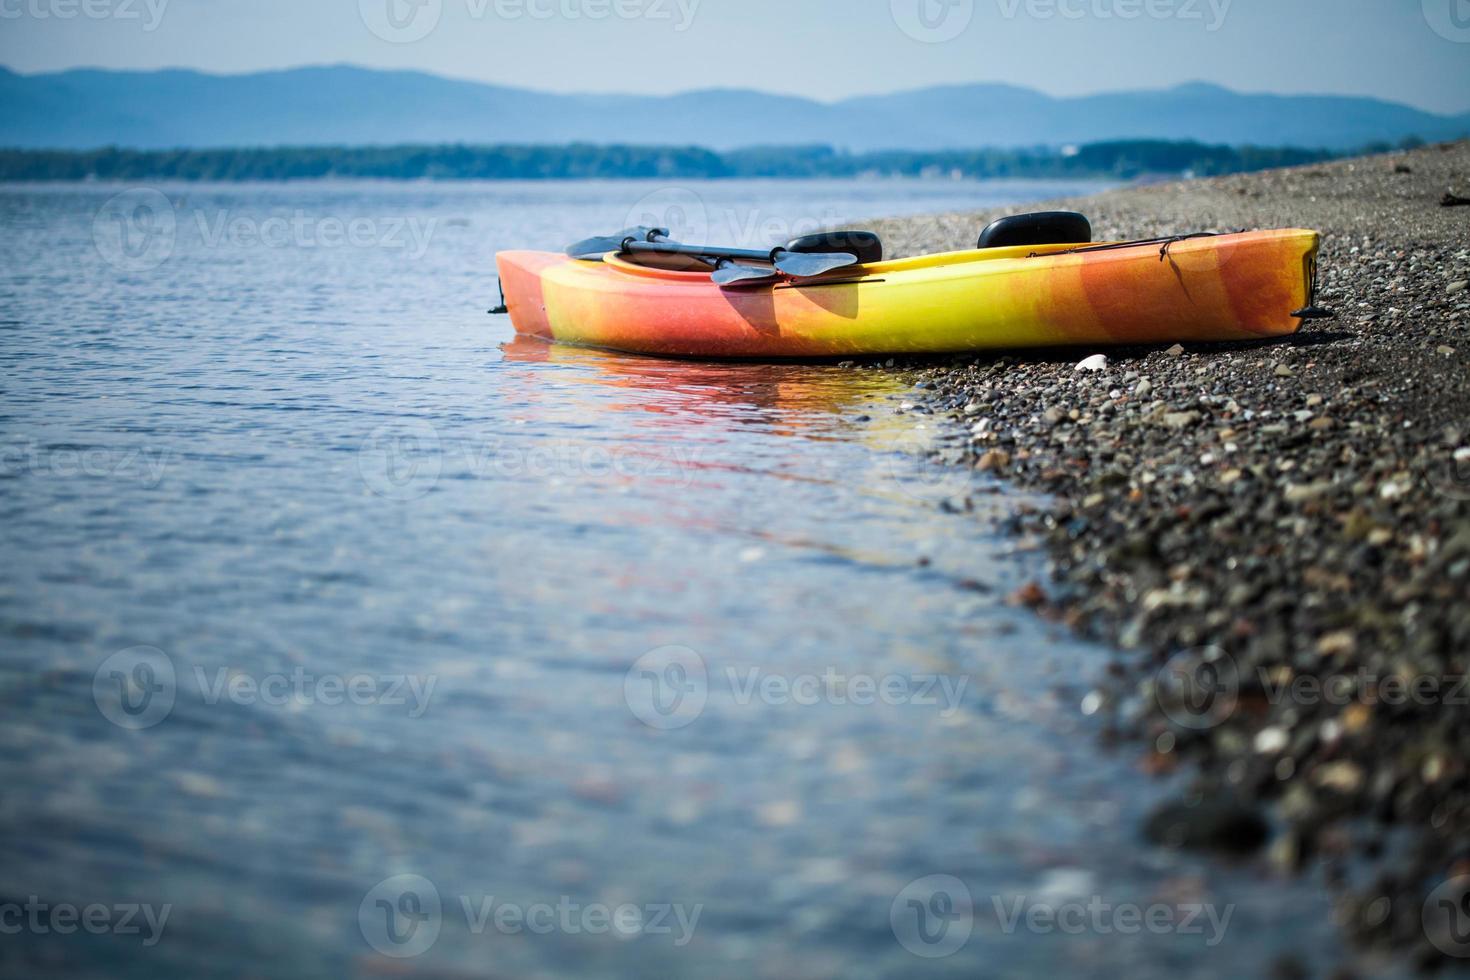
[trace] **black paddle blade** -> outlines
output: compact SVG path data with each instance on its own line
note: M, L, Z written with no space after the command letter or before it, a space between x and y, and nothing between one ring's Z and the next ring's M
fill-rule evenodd
M765 281L775 281L780 278L771 269L730 263L717 268L712 274L712 279L717 285L725 286L741 283L753 283Z
M624 229L613 236L599 236L585 239L567 247L566 254L579 259L600 258L608 252L622 251L623 243L629 239L652 242L665 239L668 234L668 229L639 226Z
M599 259L609 252L621 252L628 236L605 236L585 239L568 246L565 251L567 255L580 259Z
M798 253L781 251L776 254L774 265L783 274L801 278L818 276L833 270L857 264L858 260L856 256L850 253Z
M855 255L862 264L881 263L883 256L883 246L878 234L866 231L833 231L813 234L794 239L785 246L786 251L804 253L850 253Z

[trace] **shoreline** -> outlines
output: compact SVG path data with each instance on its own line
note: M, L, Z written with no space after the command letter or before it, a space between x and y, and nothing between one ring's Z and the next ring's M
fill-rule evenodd
M1287 875L1319 867L1333 892L1344 934L1360 948L1392 951L1423 967L1466 953L1424 925L1425 900L1436 888L1470 892L1470 861L1470 684L1463 684L1470 646L1470 208L1440 206L1444 194L1470 195L1470 141L1289 169L1120 189L1033 206L1081 210L1092 219L1097 241L1256 227L1308 227L1323 232L1318 302L1338 313L1277 342L966 356L944 366L921 366L914 399L951 424L950 456L1020 487L1050 493L1053 507L1021 513L1013 530L1043 544L1050 556L1050 581L1027 586L1012 599L1120 652L1088 698L1087 710L1106 717L1109 734L1137 743L1146 772L1193 774L1192 788L1139 829L1157 844L1223 850ZM997 210L876 222L892 256L968 247ZM1101 351L1109 360L1102 372L1076 371L1077 360Z

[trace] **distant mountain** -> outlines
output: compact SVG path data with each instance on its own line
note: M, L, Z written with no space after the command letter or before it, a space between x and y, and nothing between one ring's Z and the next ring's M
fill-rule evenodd
M705 90L669 96L563 95L457 80L422 73L333 66L226 76L183 70L140 72L81 70L24 76L0 67L0 147L82 149L113 145L145 149L314 145L380 145L409 143L552 144L575 142L702 146L719 150L756 145L828 144L857 151L1031 146L1146 138L1220 143L1352 149L1374 141L1397 141L1413 135L1431 141L1470 135L1470 114L1447 117L1376 99L1352 97L1252 95L1198 83L1162 90L1057 98L1024 88L986 84L942 87L828 103L746 90Z

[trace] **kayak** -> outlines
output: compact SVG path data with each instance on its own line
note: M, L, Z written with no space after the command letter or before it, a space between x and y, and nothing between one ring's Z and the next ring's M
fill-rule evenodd
M631 256L610 252L595 262L550 252L506 251L496 256L506 308L517 333L573 344L651 355L705 358L776 359L943 353L1029 347L1262 339L1294 333L1312 314L1319 235L1314 230L1292 229L1128 242L991 247L855 265L809 279L782 278L758 284L721 287L693 262L633 261Z

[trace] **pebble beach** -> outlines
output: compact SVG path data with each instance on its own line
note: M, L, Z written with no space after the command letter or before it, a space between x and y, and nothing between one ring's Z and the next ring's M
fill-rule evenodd
M1012 601L1118 651L1081 706L1150 773L1183 775L1190 788L1156 811L1138 832L1156 845L1213 850L1280 875L1319 874L1333 891L1342 932L1360 952L1428 967L1468 953L1432 922L1433 896L1463 902L1470 870L1470 386L1470 152L1465 141L1294 169L1134 187L1036 206L1088 213L1097 241L1252 228L1307 227L1323 232L1318 302L1337 314L1270 343L982 355L920 366L916 410L947 422L947 460L1050 495L1051 505L1022 511L1013 531L1050 555L1050 576L1016 592ZM967 247L996 212L894 220L874 226L896 256ZM1311 966L1286 962L1288 976Z

